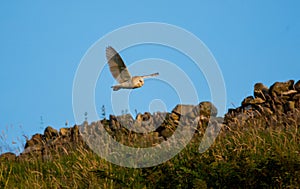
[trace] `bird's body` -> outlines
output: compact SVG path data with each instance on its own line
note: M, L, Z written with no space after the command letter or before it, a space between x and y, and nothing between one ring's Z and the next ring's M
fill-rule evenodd
M133 77L129 80L121 83L117 85L112 86L113 90L115 91L121 89L121 88L126 89L133 89L141 87L144 85L144 81L142 77L138 76L135 76Z
M129 72L120 55L111 47L107 47L106 50L106 57L108 61L110 71L113 77L117 80L119 84L114 86L112 86L113 90L116 91L120 89L133 89L142 87L144 84L144 78L154 77L160 74L156 73L148 75L140 76L133 76L132 78Z

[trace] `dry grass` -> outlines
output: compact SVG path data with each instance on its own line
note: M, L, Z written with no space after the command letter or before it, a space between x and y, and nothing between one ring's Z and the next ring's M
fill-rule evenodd
M81 148L68 153L68 155L59 156L52 160L33 159L30 161L0 161L0 188L169 188L173 187L180 188L220 188L267 188L271 187L280 188L298 188L300 185L300 144L300 132L296 121L284 126L266 127L268 120L262 119L253 119L240 126L228 129L222 131L213 145L205 153L199 154L198 149L200 139L199 136L195 136L189 145L180 153L170 160L156 167L140 169L133 169L116 166L102 159L92 152Z

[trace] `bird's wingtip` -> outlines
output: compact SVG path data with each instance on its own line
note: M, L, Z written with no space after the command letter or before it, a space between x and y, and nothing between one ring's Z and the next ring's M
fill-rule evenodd
M106 46L106 50L111 49L113 47L109 45L110 46Z
M113 47L109 46L107 46L106 49L106 54L107 60L111 60L110 59L117 54L117 52Z

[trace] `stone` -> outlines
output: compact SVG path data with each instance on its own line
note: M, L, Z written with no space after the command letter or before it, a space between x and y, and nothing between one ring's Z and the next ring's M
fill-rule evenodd
M148 121L151 117L151 114L149 112L145 112L143 116L142 117L143 122L144 121Z
M292 95L297 93L297 91L295 90L288 90L290 91L283 92L282 95Z
M23 152L21 153L19 157L28 154L35 154L37 156L41 155L42 152L41 152L43 148L43 145L36 145L32 146L25 148Z
M34 134L36 135L33 135L31 139L26 141L25 148L25 149L29 147L35 146L36 145L41 146L45 143L43 139L44 138L43 135L39 134Z
M110 115L109 118L109 126L111 130L118 130L120 128L120 124L117 119L116 116L112 115Z
M44 134L44 136L46 140L46 141L54 138L58 136L59 135L58 131L50 126L49 126L45 129Z
M294 89L300 93L300 80L299 80L295 83L294 88Z
M159 133L157 132L152 132L152 136L158 138L159 137Z
M60 128L59 133L59 135L65 137L70 135L71 133L71 129L69 128Z
M294 84L294 80L290 80L285 82L275 82L269 89L261 83L256 83L254 86L254 96L249 96L244 99L241 104L241 107L229 110L225 117L224 123L231 126L236 125L240 125L244 123L248 118L256 118L262 117L267 120L274 116L285 117L286 115L293 114L298 111L293 110L300 108L300 96L299 92L300 86L300 81ZM240 117L245 117L246 119L237 119ZM239 123L235 121L238 120Z
M200 112L199 107L196 107L192 110L194 111L192 111L186 115L190 120L194 120L198 117L200 116Z
M126 126L128 128L132 127L133 123L134 125L134 120L132 116L130 115L132 114L123 114L125 115L117 116L116 118L119 123L120 127L124 127Z
M142 122L143 120L143 116L140 112L139 115L138 113L135 120L139 122Z
M265 115L269 115L273 114L273 113L269 107L262 107L262 113L267 114Z
M141 140L141 147L147 147L158 144L171 137L176 129L183 129L184 132L188 129L196 130L202 137L205 132L209 123L215 126L219 126L226 131L243 126L247 127L250 123L255 122L256 117L259 121L266 121L266 124L263 122L263 126L290 124L295 124L294 122L288 123L296 118L298 126L300 122L299 114L300 116L300 81L294 84L293 80L285 82L277 82L272 85L270 89L261 83L254 84L254 95L246 97L242 102L240 107L229 109L224 119L217 117L217 108L210 102L202 102L195 106L180 104L175 107L171 113L163 112L158 112L151 114L148 112L142 113L138 113L134 120L130 114L126 114L119 116L110 115L108 120L102 120L98 122L93 122L89 124L87 121L83 123L84 127L75 126L70 128L61 128L59 132L49 126L45 130L44 135L40 134L33 135L31 139L26 141L25 148L21 155L24 158L29 157L49 159L53 158L52 153L59 153L63 152L67 154L69 150L76 149L79 145L89 149L87 144L83 140L83 135L87 136L89 142L95 142L101 139L103 132L102 126L116 140L124 141L124 144L131 144L130 141ZM10 159L15 159L14 154L0 155L0 161L4 158ZM210 133L212 136L215 132ZM137 128L142 130L134 130ZM79 134L79 127L81 130Z
M79 128L76 124L72 129L71 127L71 141L74 142L78 142L79 140Z
M163 136L164 139L166 139L172 136L174 132L173 130L169 128L166 128L160 132L160 135Z
M242 104L241 102L242 107L247 107L245 106L251 105L251 101L255 98L253 96L249 96L245 98L242 102Z
M193 105L188 105L178 104L172 111L172 113L174 113L180 116L186 115L187 114L192 111L195 106Z
M261 83L256 83L254 86L254 97L264 99L262 100L266 100L267 99L269 94L268 91L269 91L268 87L267 87Z
M257 97L258 98L254 98L251 102L253 105L256 104L261 104L265 102L266 101L261 98Z
M174 120L179 120L180 118L180 114L178 114L174 112L172 112L171 115L171 119Z
M166 118L167 114L168 113L157 112L155 114L154 112L153 119L153 123L156 128L162 124Z
M217 113L218 113L217 109L211 102L205 101L204 102L200 102L197 107L196 105L195 108L194 106L192 113L193 111L193 116L197 115L196 117L200 116L204 117L202 116L209 118L210 116L215 117L216 117ZM191 117L191 112L190 115Z
M136 116L136 120L135 120L133 125L132 125L135 129L140 130L139 126L140 127L144 127L150 129L151 127L151 129L155 128L154 120L150 113L148 112L143 113L145 114L139 114ZM146 129L141 129L144 130Z
M300 93L298 94L297 94L293 96L293 100L295 103L295 108L300 108Z
M285 103L284 106L284 112L286 113L295 109L295 102L293 101L289 101Z
M275 105L275 108L276 106L275 110L277 114L283 114L284 112L284 110L283 105L279 104Z
M10 161L15 161L16 159L16 155L14 153L10 152L7 152L0 155L0 161L5 161L3 160Z
M239 113L240 111L240 109L238 108L229 108L227 114L226 112L225 117L232 117Z
M272 96L279 96L283 94L283 93L294 89L294 80L290 80L286 82L276 82L270 87L269 92Z
M242 106L245 107L249 105L257 105L261 104L265 102L266 101L259 97L254 98L251 96L246 98L245 98L243 102L242 101Z

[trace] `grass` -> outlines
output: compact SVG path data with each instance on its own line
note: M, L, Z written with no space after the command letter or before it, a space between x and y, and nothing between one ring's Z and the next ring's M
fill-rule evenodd
M198 152L199 142L202 136L196 135L187 147L173 158L165 163L151 168L135 169L122 167L109 163L92 152L81 148L71 152L67 155L57 156L53 161L47 160L33 159L29 161L0 161L0 188L299 188L300 184L300 135L299 126L296 121L290 123L283 126L270 127L266 127L268 121L264 119L254 119L235 127L223 128L220 134L213 145L205 152L201 154Z

